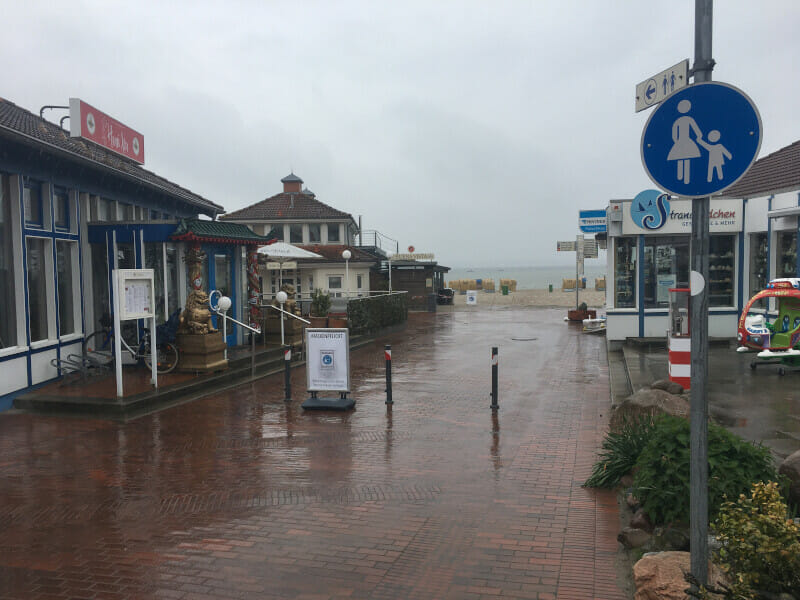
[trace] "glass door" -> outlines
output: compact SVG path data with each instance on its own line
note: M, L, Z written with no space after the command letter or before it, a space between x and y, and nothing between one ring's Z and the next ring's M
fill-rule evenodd
M232 304L227 314L231 317L235 317L238 298L236 293L234 247L222 247L216 246L207 250L207 256L212 256L209 278L209 291L218 290L221 294L230 297ZM234 325L228 320L227 327L227 336L226 341L229 346L234 346L236 342L236 331ZM216 327L221 330L222 326L221 320L215 317Z

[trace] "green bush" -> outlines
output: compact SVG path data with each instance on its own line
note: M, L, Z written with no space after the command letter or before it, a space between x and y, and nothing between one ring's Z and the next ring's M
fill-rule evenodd
M636 464L638 469L634 477L634 492L654 524L674 522L688 522L690 485L690 425L685 419L669 416L664 416L658 419L648 442L640 454ZM708 498L709 514L713 519L726 497L735 497L748 491L754 482L776 479L777 475L768 449L748 442L729 432L720 426L710 423L708 429Z
M352 333L369 333L378 331L383 328L405 322L408 315L407 303L406 298L407 294L388 294L377 296L351 299L348 304L348 318Z
M324 292L319 288L315 290L312 298L310 310L311 316L319 317L323 317L327 316L331 303L330 295Z
M608 432L602 443L602 450L599 455L599 461L595 464L591 475L583 485L586 487L613 488L618 485L622 476L631 471L639 456L649 439L655 423L653 417L643 417L630 421L625 421L618 432Z
M721 507L713 527L722 546L718 553L719 563L728 573L732 582L731 591L745 598L754 597L756 591L777 594L785 592L800 598L800 529L788 516L787 506L782 500L778 484L774 482L765 483L760 482L753 485L750 495L741 494L736 502L725 502Z

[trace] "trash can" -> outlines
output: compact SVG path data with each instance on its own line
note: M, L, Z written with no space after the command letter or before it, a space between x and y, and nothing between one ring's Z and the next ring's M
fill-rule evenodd
M507 285L502 285L501 287L502 295L508 295L509 290L509 286Z
M549 284L549 292L552 293L553 289L553 285L551 284Z
M427 299L427 312L437 312L437 294L428 294Z

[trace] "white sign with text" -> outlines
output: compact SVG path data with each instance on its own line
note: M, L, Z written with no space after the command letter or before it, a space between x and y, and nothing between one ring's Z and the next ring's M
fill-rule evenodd
M306 333L307 371L307 391L327 391L350 392L349 337L349 330L345 328L307 328Z

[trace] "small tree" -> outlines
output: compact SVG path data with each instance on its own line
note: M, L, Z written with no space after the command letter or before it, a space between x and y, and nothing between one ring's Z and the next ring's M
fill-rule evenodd
M312 297L311 308L310 307L311 316L320 317L326 317L331 306L331 302L329 294L325 293L322 289L318 288Z

